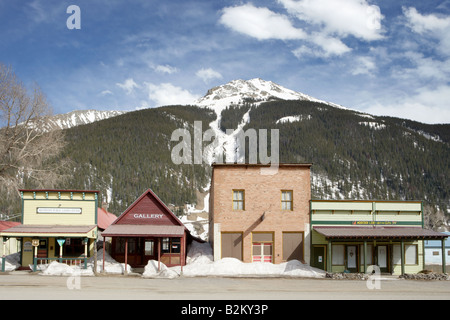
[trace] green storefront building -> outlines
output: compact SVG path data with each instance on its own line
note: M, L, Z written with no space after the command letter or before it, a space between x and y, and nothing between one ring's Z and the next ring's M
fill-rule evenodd
M443 246L448 235L424 229L423 224L423 206L421 201L382 201L312 200L310 205L311 229L311 265L329 272L359 272L363 273L372 265L378 266L381 273L399 274L412 273L417 273L423 270L425 265L424 240L441 240ZM443 261L443 272L445 273L445 261Z

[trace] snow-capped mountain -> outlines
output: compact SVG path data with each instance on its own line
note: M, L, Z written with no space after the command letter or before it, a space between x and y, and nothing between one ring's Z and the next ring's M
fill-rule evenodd
M285 100L303 100L322 103L343 109L344 107L331 103L320 100L305 94L288 89L273 82L257 78L248 80L234 80L226 84L210 89L205 96L197 100L194 104L199 106L211 108L219 112L228 106L241 104L247 101L257 104L264 102L278 99Z
M77 110L64 114L60 114L53 116L48 119L46 127L41 129L48 131L56 129L66 129L81 125L87 124L102 120L120 115L126 113L122 111L109 111L87 110Z

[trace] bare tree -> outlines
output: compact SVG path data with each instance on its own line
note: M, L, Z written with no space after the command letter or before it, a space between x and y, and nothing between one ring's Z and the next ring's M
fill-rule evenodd
M53 110L47 101L45 96L39 87L35 84L29 93L21 81L17 77L11 68L0 63L0 194L9 198L18 195L18 189L27 186L35 188L52 188L60 182L64 177L62 170L67 167L68 160L56 160L56 156L61 152L65 144L64 137L62 130L45 131L46 123Z

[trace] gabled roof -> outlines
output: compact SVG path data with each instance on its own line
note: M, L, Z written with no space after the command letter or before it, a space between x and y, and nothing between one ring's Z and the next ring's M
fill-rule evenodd
M117 216L109 212L102 208L98 208L98 214L97 216L98 220L98 224L97 224L99 228L104 230L105 229L111 225L117 218Z
M120 224L121 221L125 219L125 218L145 197L149 196L155 200L160 206L166 215L171 218L174 222L180 226L184 227L186 231L190 232L189 231L181 221L176 216L162 201L150 188L146 191L136 200L111 224L113 225Z
M7 221L0 221L0 231L6 230L10 228L14 227L21 224L22 223L17 222Z

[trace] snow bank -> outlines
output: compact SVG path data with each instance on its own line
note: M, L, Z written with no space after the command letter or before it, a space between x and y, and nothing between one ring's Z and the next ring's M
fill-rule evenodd
M224 258L214 262L211 247L209 243L201 243L193 241L187 255L186 264L183 269L182 275L187 277L208 276L216 276L239 277L247 276L256 277L277 277L284 276L314 278L325 278L326 272L320 269L314 268L295 260L279 264L266 263L260 262L250 263L246 263L234 258ZM180 267L175 267L169 268L161 263L161 270L158 272L157 268L158 262L151 259L146 267L143 277L154 278L173 278L178 276L181 272Z
M5 258L5 270L6 272L13 271L20 267L20 253L13 253L15 254L7 255ZM0 266L2 262L2 258L0 258ZM1 267L0 269L1 271Z
M88 261L87 266L87 270L79 266L72 266L54 261L49 264L41 264L37 265L37 270L41 271L41 275L69 276L73 275L94 276L94 257L91 257ZM115 260L105 251L105 273L110 274L123 274L125 270L125 263L120 263ZM99 250L97 254L97 272L101 273L103 270L103 250ZM131 273L133 271L130 265L127 265L127 272ZM30 265L30 269L34 270L33 269L33 265Z

